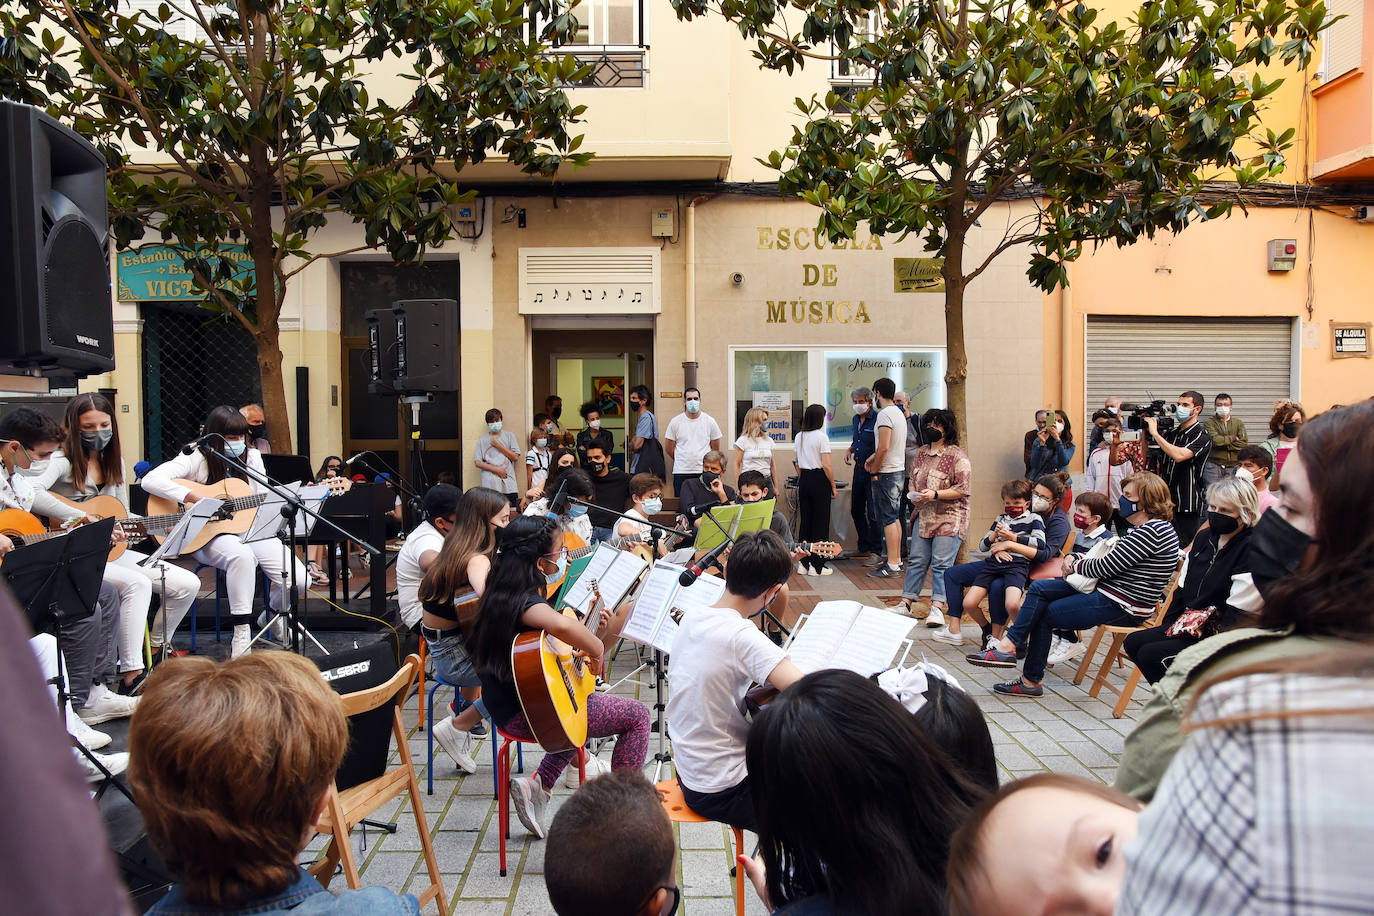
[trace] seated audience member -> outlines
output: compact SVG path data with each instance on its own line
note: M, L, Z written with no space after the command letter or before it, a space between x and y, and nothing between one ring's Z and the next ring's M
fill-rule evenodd
M978 607L995 582L1001 585L1008 619L1013 618L1020 609L1022 597L1029 581L1030 559L1047 543L1044 521L1032 510L1032 488L1030 482L1019 478L1005 482L1001 489L1004 512L995 517L979 546L979 550L989 552L989 558L964 595L962 610L977 622L986 623ZM1009 549L1014 546L1028 549L1024 551Z
M702 472L685 480L679 490L680 512L700 528L702 514L708 507L733 503L737 496L735 489L724 484L725 455L717 449L706 452L702 460Z
M748 734L746 757L750 775L762 863L740 857L766 906L780 914L862 913L867 914L941 913L949 839L985 790L965 777L904 706L870 680L845 670L822 670L802 678L761 711Z
M557 464L551 473L546 485L546 495L530 504L524 511L525 516L541 517L547 515L552 501L561 489L568 500L558 517L560 527L565 531L575 535L586 545L595 540L587 506L576 504L570 500L592 501L595 496L595 488L587 472L571 465Z
M1100 545L1099 555L1115 542L1117 536L1110 526L1113 514L1112 505L1102 493L1088 491L1075 498L1072 524L1076 530L1071 552L1077 556L1084 556ZM1055 630L1046 664L1052 666L1081 658L1086 649L1076 630ZM1031 584L1031 588L1040 588L1043 595L1047 589L1055 589L1065 585L1065 581L1061 578L1045 580L1049 585L1038 581Z
M783 691L801 677L801 671L755 625L752 619L775 600L794 566L785 544L770 530L742 535L733 545L726 569L726 592L716 607L695 609L682 618L669 671L670 697L666 708L671 725L677 776L687 804L700 815L753 831L755 827L750 779L745 764L745 742L750 723L741 715L740 704L750 684L769 684Z
M1267 486L1273 470L1273 457L1264 447L1257 445L1249 445L1240 450L1235 476L1239 479L1250 482L1256 489L1258 496L1258 509L1261 515L1279 502L1279 496Z
M1103 440L1090 454L1085 466L1087 489L1106 495L1114 507L1121 499L1121 488L1124 480L1142 468L1137 467L1128 451L1123 449L1121 440L1122 424L1120 419L1110 415L1102 421Z
M662 511L662 494L664 482L653 474L641 473L633 476L629 482L629 493L632 505L625 513L629 518L619 520L614 529L615 536L621 538L633 538L645 544L652 541L653 530L647 523L652 517ZM660 557L664 546L660 543Z
M677 910L681 895L675 876L676 847L671 824L654 786L640 773L622 769L590 780L562 805L551 823L545 855L544 878L552 907L558 916L668 916Z
M1196 536L1189 552L1185 578L1175 591L1161 625L1132 633L1125 638L1124 650L1140 669L1143 677L1152 685L1161 679L1168 665L1179 652L1209 636L1234 627L1246 619L1244 612L1229 603L1234 576L1248 572L1248 541L1258 516L1255 490L1247 482L1224 477L1208 489L1207 525Z
M928 679L924 705L913 714L915 721L950 759L958 771L987 792L995 792L1000 785L994 745L983 713L977 702L962 689L944 678L932 675Z
M356 913L419 914L417 898L377 886L331 894L296 863L321 816L349 739L342 701L308 660L286 652L264 652L218 664L201 656L170 659L151 674L130 728L129 779L151 842L179 883L148 912L155 914L222 913Z
M1011 697L1043 697L1042 682L1054 629L1088 629L1102 624L1138 627L1151 615L1178 565L1179 538L1168 520L1172 510L1168 487L1158 476L1143 472L1127 480L1124 491L1150 518L1146 523L1134 528L1103 557L1078 559L1072 554L1064 559L1065 576L1076 572L1098 582L1093 591L1034 602L1026 601L1017 621L993 648L967 657L974 664L993 667L1015 667L1017 645L1028 640L1022 677L993 687L997 693Z
M543 591L566 573L567 557L562 529L550 517L519 517L496 533L497 550L467 645L481 679L483 701L498 728L523 741L535 740L516 688L512 663L512 643L524 632L542 630L583 653L593 672L600 674L604 668L605 642L580 622L553 609ZM585 701L589 737L617 737L611 762L612 769L640 769L645 762L649 733L649 709L638 700L595 691ZM547 751L534 775L511 775L510 802L521 822L535 837L545 837L544 818L556 781L576 755L574 750ZM607 632L605 638L613 642L616 633ZM569 474L587 475L576 469Z
M1374 591L1374 513L1374 399L1355 405L1321 414L1305 425L1296 448L1286 461L1278 506L1263 514L1248 539L1248 569L1263 601L1256 624L1218 634L1180 652L1156 687L1126 741L1116 786L1145 802L1151 798L1184 738L1181 717L1194 701L1201 684L1247 666L1303 658L1374 638L1374 620L1363 597Z
M1368 867L1374 832L1368 799L1369 762L1374 756L1374 659L1367 643L1355 649L1233 672L1228 678L1207 684L1189 716L1187 737L1140 820L1138 837L1126 850L1125 878L1115 912L1121 915L1168 913L1324 914L1368 912L1374 899L1374 872Z
M1141 803L1096 781L1076 776L1046 772L1012 782L978 804L955 833L948 849L948 902L950 916L1041 916L1045 914L1077 914L1081 916L1111 916L1120 893L1125 867L1124 848L1136 835Z
M257 449L262 455L271 453L270 443L268 436L264 410L260 404L250 404L240 407L240 412L248 424L248 438L250 447Z
M591 442L587 448L587 469L595 491L591 501L599 508L589 509L589 517L598 540L608 540L620 519L616 514L624 511L630 501L630 476L624 471L611 465L610 452L597 442Z

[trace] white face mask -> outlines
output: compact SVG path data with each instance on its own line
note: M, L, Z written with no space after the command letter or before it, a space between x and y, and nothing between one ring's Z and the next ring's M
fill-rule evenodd
M1218 406L1216 409L1216 415L1223 420L1229 417L1231 410L1231 406Z
M1050 507L1050 501L1044 497L1036 495L1032 497L1031 506L1032 511L1038 514L1046 512Z
M1055 422L1054 426L1056 433L1062 434L1064 429L1064 422Z
M1109 406L1105 409L1114 415L1117 415L1119 411L1119 408L1114 406Z
M589 420L588 423L589 428L593 430L599 430L601 426L601 422L598 418L597 420Z
M1237 467L1234 475L1236 479L1250 483L1253 485L1254 481L1254 476L1249 469L1242 467Z
M853 405L853 412L857 415L861 416L865 414L869 411L869 405L864 402L860 402Z
M19 474L26 477L36 477L40 476L47 470L50 463L50 459L33 459L28 468L16 468Z

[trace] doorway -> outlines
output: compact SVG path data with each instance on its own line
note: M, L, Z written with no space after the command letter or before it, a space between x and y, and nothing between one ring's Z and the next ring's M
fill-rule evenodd
M602 428L611 431L615 444L612 465L625 469L625 443L627 434L626 397L628 390L638 384L653 385L653 329L561 330L535 328L531 338L534 412L542 411L546 395L556 394L563 399L564 411L560 421L566 430L575 433L584 427L579 407L589 401L599 404L602 417Z

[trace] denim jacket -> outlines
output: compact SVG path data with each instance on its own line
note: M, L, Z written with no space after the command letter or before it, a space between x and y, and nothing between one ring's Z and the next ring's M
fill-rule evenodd
M291 913L295 916L363 916L368 913L377 916L419 916L420 912L416 896L398 895L389 889L381 887L368 887L357 890L345 890L336 895L327 890L309 873L301 868L298 880L276 895L231 906L214 906L190 903L186 898L184 885L177 884L147 912L159 916L257 916L263 914Z

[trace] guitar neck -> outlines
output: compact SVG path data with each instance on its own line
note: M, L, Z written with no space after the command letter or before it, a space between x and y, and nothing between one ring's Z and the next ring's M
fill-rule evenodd
M177 525L185 515L186 511L148 516L134 520L150 534L165 534ZM233 498L225 501L219 512L232 515L244 510L261 506L266 498L265 494L255 494L250 496Z

